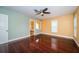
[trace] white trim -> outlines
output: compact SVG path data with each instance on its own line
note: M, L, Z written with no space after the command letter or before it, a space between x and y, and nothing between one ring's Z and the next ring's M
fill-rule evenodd
M33 35L45 34L55 36L67 38L73 39L77 44L79 46L78 42L76 40L75 41L73 37L64 36L60 35L52 34L42 32L38 33L37 33ZM19 40L23 38L26 38L31 36L29 35L26 36L17 38L9 40L7 41L9 42L0 43L1 44L7 43L12 41Z
M18 40L29 37L30 35L26 36L25 36L13 39L7 41L9 42L13 41Z
M64 36L53 34L45 33L41 32L40 34L45 34L55 36L67 38L73 39L79 48L79 41L77 40L75 39L77 38L72 37Z
M72 39L74 40L78 47L79 47L79 42L76 38Z
M7 41L10 42L16 40L17 40L25 38L30 37L30 35L29 35L26 36L17 38ZM33 34L35 35L39 35L41 33L35 33L37 34ZM34 35L31 35L31 37L32 36Z
M27 36L21 37L13 39L7 40L7 42L0 43L0 44L4 44L12 41L19 40L23 38L29 37L29 35Z
M28 36L25 36L13 39L9 40L6 42L0 43L0 44L4 44L12 41L19 40L23 39L24 38L30 37L30 35L26 35ZM35 33L37 34L33 34L35 35L39 35L41 33ZM32 36L33 36L33 35L32 34Z
M55 36L67 38L73 39L75 38L67 36L59 35L53 34L41 32L40 34L45 34Z

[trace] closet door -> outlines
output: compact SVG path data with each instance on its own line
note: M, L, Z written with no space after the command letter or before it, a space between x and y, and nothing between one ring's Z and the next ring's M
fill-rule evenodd
M0 44L4 43L8 41L8 15L0 14Z
M30 36L34 35L34 28L35 24L33 19L30 19Z

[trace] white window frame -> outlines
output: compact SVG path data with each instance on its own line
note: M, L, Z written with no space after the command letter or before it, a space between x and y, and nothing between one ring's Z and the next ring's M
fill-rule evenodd
M36 21L35 26L36 30L39 30L39 25Z
M51 23L51 32L57 32L58 30L58 20L52 20ZM55 23L56 23L56 24L55 25Z
M74 19L74 36L78 35L77 34L77 18L75 14Z

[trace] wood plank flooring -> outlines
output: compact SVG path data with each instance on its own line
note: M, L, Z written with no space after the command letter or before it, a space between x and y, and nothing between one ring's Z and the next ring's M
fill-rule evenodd
M78 53L79 51L79 49L73 39L69 39L65 38L52 36L43 34L40 34L36 36L30 36L32 37L25 38L15 41L10 42L5 44L0 45L0 53Z

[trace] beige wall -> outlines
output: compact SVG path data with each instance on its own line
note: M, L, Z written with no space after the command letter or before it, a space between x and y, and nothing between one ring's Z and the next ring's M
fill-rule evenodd
M79 43L79 6L76 12L77 18L77 39Z
M48 19L43 20L42 23L42 30L40 31L47 33L61 35L66 36L73 37L74 28L73 30L74 27L73 26L74 21L73 23L73 14L69 15L68 15L56 17ZM51 32L51 21L54 20L56 20L54 19L58 20L58 32L55 33Z

